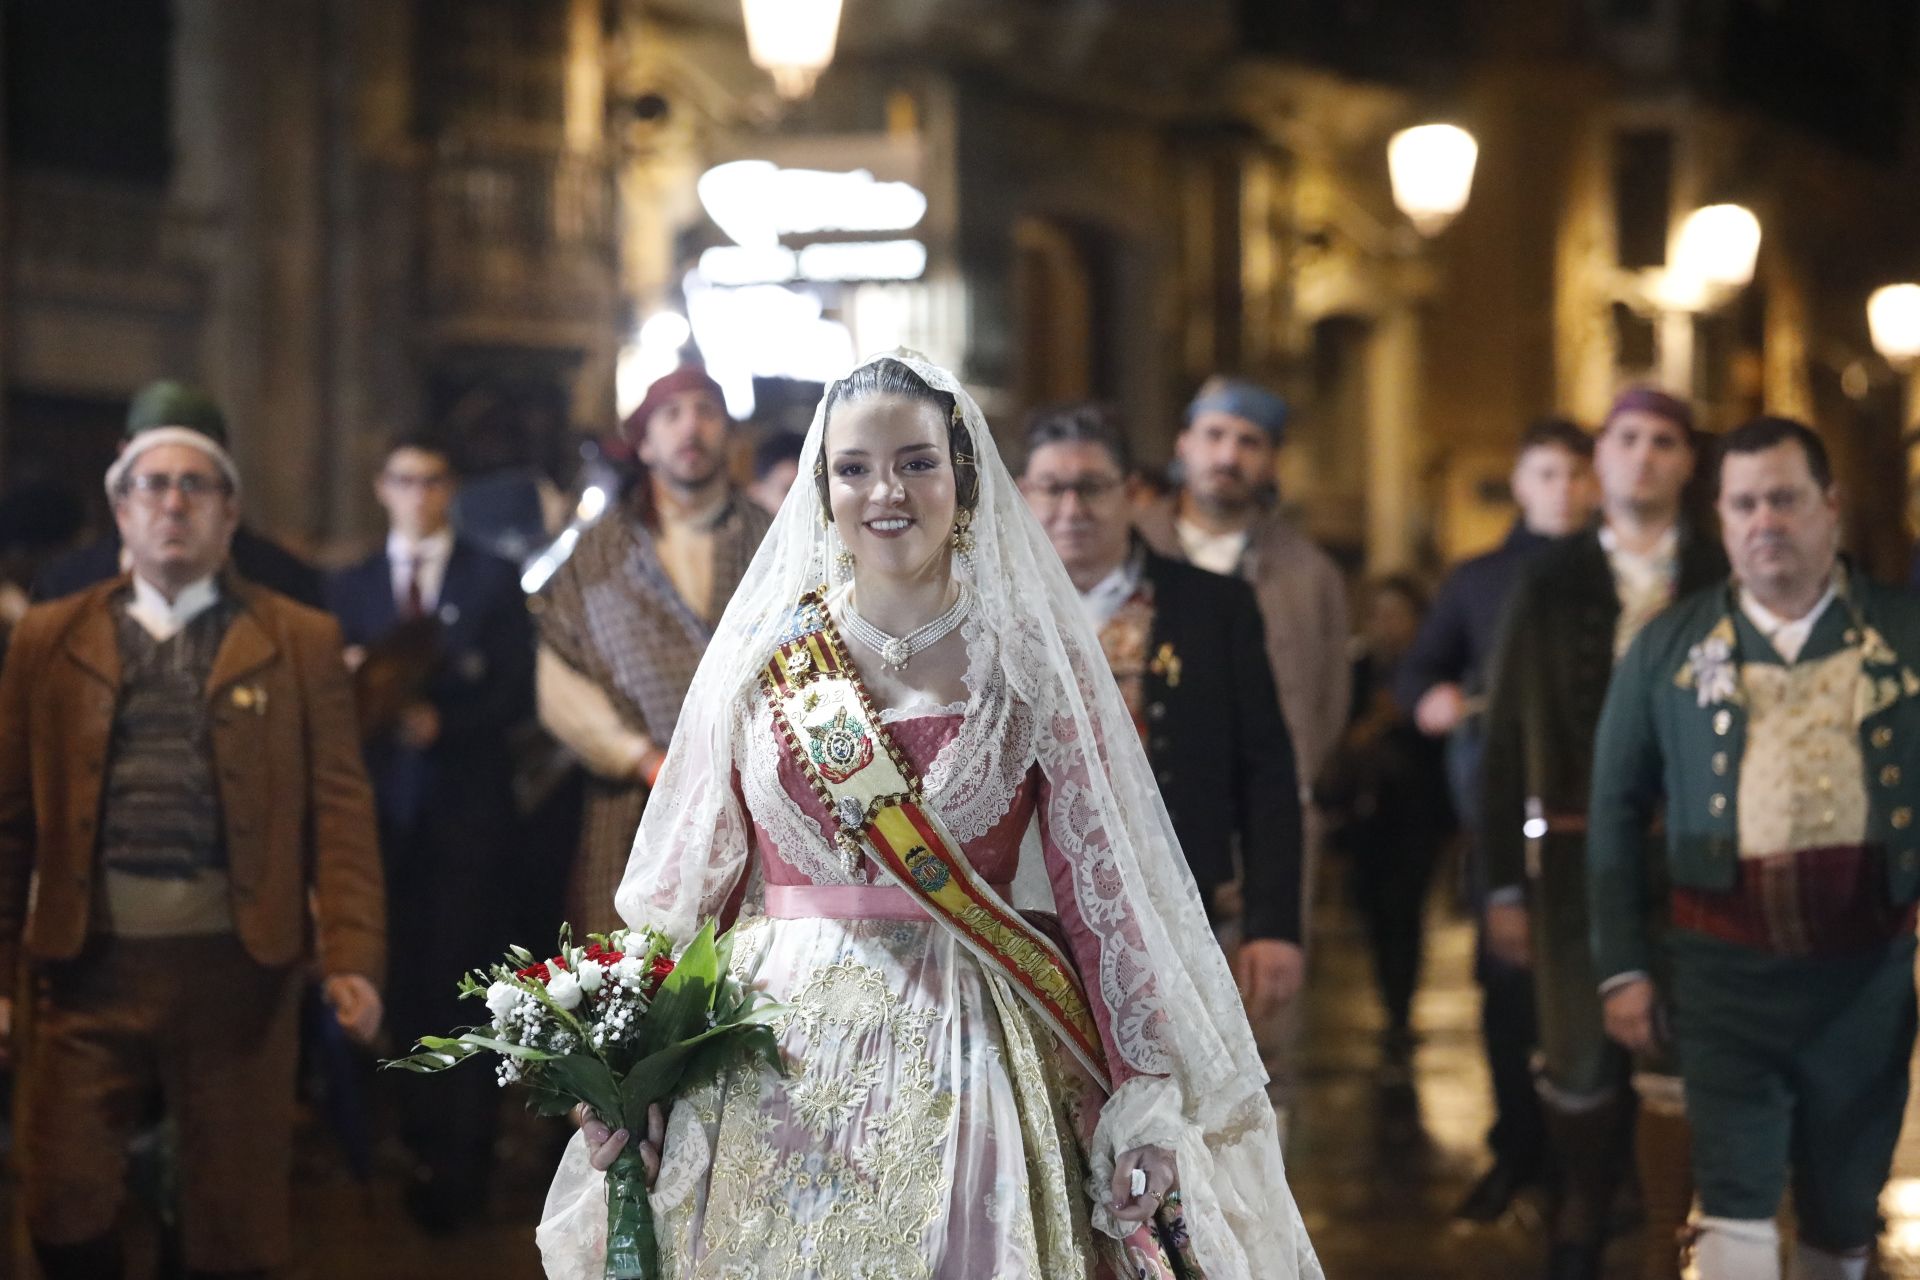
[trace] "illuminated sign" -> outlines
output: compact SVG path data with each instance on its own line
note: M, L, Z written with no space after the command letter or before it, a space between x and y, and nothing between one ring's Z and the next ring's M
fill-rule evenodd
M906 231L918 225L926 213L927 199L919 189L906 182L880 182L866 169L847 172L783 168L765 160L744 160L721 164L707 171L697 182L697 193L709 216L737 245L755 248L776 245L783 236Z
M707 283L721 287L802 282L916 281L926 273L927 247L917 239L867 242L820 242L795 250L779 246L758 249L740 246L717 246L702 252L698 271Z

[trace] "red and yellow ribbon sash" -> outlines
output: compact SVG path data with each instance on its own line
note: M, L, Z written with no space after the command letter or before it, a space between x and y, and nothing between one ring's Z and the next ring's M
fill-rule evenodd
M762 682L785 744L817 794L840 825L835 840L851 872L866 855L981 960L1000 972L1105 1089L1111 1089L1098 1027L1080 980L1057 944L1003 900L972 867L960 845L924 797L919 776L882 721L831 620L821 590L802 596L791 628L762 673Z

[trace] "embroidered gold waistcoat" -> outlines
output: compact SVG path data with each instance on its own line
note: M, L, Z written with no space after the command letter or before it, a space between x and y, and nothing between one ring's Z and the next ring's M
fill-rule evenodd
M1867 834L1868 798L1855 703L1862 665L1861 649L1852 645L1825 658L1784 666L1772 663L1743 663L1740 680L1747 700L1748 727L1739 776L1738 802L1739 852L1744 859L1814 848L1864 843Z

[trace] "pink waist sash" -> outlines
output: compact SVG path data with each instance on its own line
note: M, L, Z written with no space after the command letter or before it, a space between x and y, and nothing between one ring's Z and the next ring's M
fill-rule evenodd
M765 891L766 915L778 919L822 918L837 919L870 919L930 922L932 918L915 897L906 890L893 885L767 885ZM992 884L991 889L1004 900L1011 900L1012 886L1007 884Z

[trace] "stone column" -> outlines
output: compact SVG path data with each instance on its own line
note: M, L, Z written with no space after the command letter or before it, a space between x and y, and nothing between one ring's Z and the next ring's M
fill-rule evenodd
M1414 564L1420 436L1421 339L1419 314L1414 304L1402 300L1377 316L1367 349L1368 381L1366 449L1367 453L1367 570L1372 576L1407 569Z
M178 0L175 83L181 104L177 128L185 146L175 191L188 206L205 212L204 247L211 277L202 355L203 374L227 410L236 459L247 482L246 517L256 526L307 551L322 527L324 458L318 425L326 415L327 310L324 197L323 0L293 0L268 8L209 0Z

